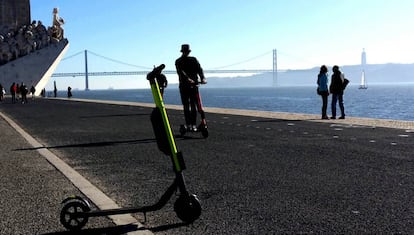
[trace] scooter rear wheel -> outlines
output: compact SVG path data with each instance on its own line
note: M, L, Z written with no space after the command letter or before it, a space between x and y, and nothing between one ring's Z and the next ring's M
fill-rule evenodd
M80 217L79 213L83 213L91 210L90 209L85 203L77 200L73 200L75 201L71 201L64 205L61 211L60 216L60 221L65 228L69 230L74 231L82 229L88 221L88 216L83 215L81 216Z
M198 219L201 214L201 206L199 201L196 195L192 194L191 195L185 196L181 195L176 201L174 204L174 210L176 213L177 217L186 223L191 223Z

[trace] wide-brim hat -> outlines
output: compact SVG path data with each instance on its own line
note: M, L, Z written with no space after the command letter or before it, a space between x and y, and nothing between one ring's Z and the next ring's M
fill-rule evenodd
M183 44L182 43L180 52L191 52L189 44Z

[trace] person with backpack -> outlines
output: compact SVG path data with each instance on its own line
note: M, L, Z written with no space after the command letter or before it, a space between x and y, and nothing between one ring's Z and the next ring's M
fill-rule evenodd
M345 87L348 83L345 83L346 78L345 80L343 73L339 70L339 66L335 65L332 69L333 73L331 79L330 87L329 90L332 95L331 109L332 113L331 119L336 119L336 108L338 101L339 103L340 110L342 115L338 118L340 119L345 119L345 110L343 100L343 96Z

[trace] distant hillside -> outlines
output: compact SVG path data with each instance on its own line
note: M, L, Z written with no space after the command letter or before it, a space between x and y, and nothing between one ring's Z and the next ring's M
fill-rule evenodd
M367 65L365 69L365 76L368 84L401 83L414 83L414 64L374 64L370 65ZM246 77L235 77L231 78L215 77L208 77L208 87L263 87L272 86L273 83L272 78L272 73L265 73ZM297 86L316 85L317 74L319 73L319 67L315 68L304 70L286 70L288 71L278 73L277 84L280 86ZM341 70L350 81L350 84L358 85L360 83L361 73L362 69L360 65L350 65L348 66L344 66L340 68ZM330 70L329 72L330 76L332 73Z

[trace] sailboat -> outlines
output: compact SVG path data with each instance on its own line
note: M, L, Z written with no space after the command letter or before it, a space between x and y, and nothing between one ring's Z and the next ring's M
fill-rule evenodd
M361 78L361 82L359 88L360 89L367 89L368 87L366 83L365 74L364 69L362 72Z

